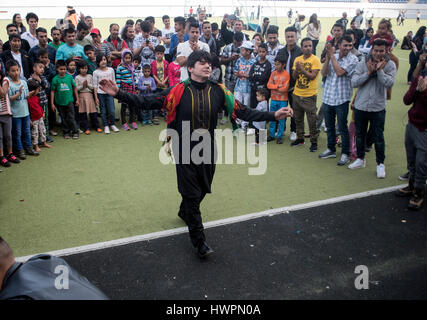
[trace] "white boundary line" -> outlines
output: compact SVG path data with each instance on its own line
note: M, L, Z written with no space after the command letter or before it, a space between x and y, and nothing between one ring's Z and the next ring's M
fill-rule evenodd
M263 217L270 217L282 213L287 213L294 211L332 204L355 199L391 192L403 187L407 184L400 185L379 189L353 194L312 202L262 211L262 212L248 214L204 223L204 229L236 223ZM92 251L119 246L144 241L176 235L180 234L187 233L187 227L183 227L173 229L125 238L76 247L53 251L45 253L55 256L65 256ZM16 258L16 261L24 262L36 254Z

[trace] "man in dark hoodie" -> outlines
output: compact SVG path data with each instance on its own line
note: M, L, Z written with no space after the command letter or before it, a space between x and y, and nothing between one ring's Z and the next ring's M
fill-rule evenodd
M296 28L291 26L285 29L285 37L286 43L285 47L279 50L277 55L284 56L284 60L287 61L286 66L286 71L290 74L292 74L292 69L294 62L295 58L302 55L303 53L301 49L297 44L297 32ZM290 80L288 92L288 97L291 108L293 105L292 95L296 81L292 76ZM291 127L290 140L295 142L296 138L296 127L295 120L292 116L291 121Z

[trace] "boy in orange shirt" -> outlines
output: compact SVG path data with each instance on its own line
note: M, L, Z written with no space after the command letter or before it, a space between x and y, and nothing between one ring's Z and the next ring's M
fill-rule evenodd
M276 70L272 72L268 82L267 87L271 90L271 94L270 111L274 112L278 110L283 107L287 107L288 101L288 91L290 76L286 69L286 61L282 55L278 55L275 59L275 66ZM277 144L283 144L282 137L285 130L285 120L279 120L279 126L277 136ZM276 122L270 122L270 129L269 127L270 134L267 140L268 142L275 139L276 126Z

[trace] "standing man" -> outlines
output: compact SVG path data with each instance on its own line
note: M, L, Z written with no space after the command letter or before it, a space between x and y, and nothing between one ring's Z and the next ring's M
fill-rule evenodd
M273 25L268 28L267 33L267 38L268 50L267 59L270 63L272 67L272 71L276 70L275 69L275 59L278 54L279 50L283 49L284 47L285 46L281 45L278 39L278 34L279 28Z
M36 32L39 43L39 44L30 49L29 54L30 58L31 58L33 63L35 63L38 59L38 52L40 48L44 49L48 52L48 56L50 61L55 61L56 55L56 49L51 46L48 45L47 29L43 28L37 28Z
M270 21L268 17L264 17L262 25L257 26L256 32L261 34L264 39L266 38L266 34L270 24Z
M188 80L160 93L154 97L147 97L126 93L118 89L114 82L106 80L101 81L101 89L105 92L124 102L152 109L166 108L168 128L173 129L172 148L176 161L176 167L178 187L182 200L178 215L187 224L191 241L201 259L214 252L206 242L200 209L200 205L206 194L210 193L216 165L215 149L215 138L214 134L217 124L218 113L226 106L232 119L238 118L248 121L272 121L279 120L292 115L292 110L288 108L283 108L275 112L262 112L246 107L235 100L231 93L222 86L208 81L211 71L211 57L209 53L200 49L191 53L187 60L187 66L190 76ZM189 157L193 152L183 152L183 145L187 146L192 150L200 141L189 141L191 134L196 130L202 135L203 139L209 139L210 150L203 150L204 155L203 159L194 159ZM189 139L182 133L190 129Z
M319 71L321 70L321 63L319 58L312 54L313 44L312 40L309 38L304 38L301 43L303 54L295 59L292 70L292 76L296 81L295 88L293 92L293 102L294 116L296 124L297 138L290 146L295 146L304 145L304 115L306 112L310 136L310 140L311 144L310 148L310 152L316 152L318 149L317 139L318 141L318 133L316 125L317 108L316 104L317 100L318 80Z
M347 28L348 21L347 17L347 13L343 11L342 16L338 21L337 19L336 23L342 25L344 30Z
M220 62L225 65L225 77L224 75L225 85L230 92L234 92L234 88L236 83L237 78L234 74L234 67L237 60L240 56L240 48L243 42L243 33L239 32L234 34L233 38L233 42L225 47L222 54L220 58Z
M89 28L86 24L85 22L81 21L77 24L77 26L76 43L84 47L87 45L91 45L91 42L87 37L89 34L90 29Z
M54 27L52 27L51 29L51 33L52 41L47 45L52 47L56 50L58 50L59 47L65 43L61 41L62 35L61 37L61 32L58 28ZM56 60L51 60L54 61Z
M118 67L117 66L121 63L121 55L123 50L127 48L126 42L119 37L119 25L115 23L111 24L109 29L110 31L110 35L104 42L109 48L111 52L110 58L112 62L112 66L114 70Z
M356 25L356 28L359 29L360 29L361 26L363 21L363 11L359 10L361 9L356 9L356 15L353 19L352 21L355 21Z
M171 26L170 21L170 17L167 15L163 15L162 19L164 26L164 27L161 32L162 34L162 40L164 44L165 48L165 60L169 62L169 64L172 60L172 54L170 50L171 38L174 33L174 29Z
M406 148L408 174L409 182L408 186L397 191L395 195L410 197L408 204L409 210L417 210L421 208L424 200L425 192L425 183L427 180L427 108L427 78L425 70L421 75L414 76L410 87L403 99L405 105L413 105L408 112L408 123L406 127L405 140L405 150ZM420 58L425 66L427 54L424 54Z
M6 27L7 35L8 37L13 34L19 35L18 29L15 24L8 24ZM21 38L21 47L28 53L31 48L27 40ZM3 45L3 51L9 50L11 49L9 40L8 42L7 40Z
M211 25L209 21L204 21L202 27L202 34L200 37L200 41L201 41L208 44L210 49L210 53L219 56L219 48L217 48L217 43L212 34L212 32Z
M27 40L31 48L37 45L38 43L37 35L36 34L36 30L38 26L38 20L39 20L38 16L34 13L31 12L26 15L26 19L27 23L29 26L29 30L22 34L21 38Z
M177 56L176 61L181 67L181 81L187 80L189 76L187 70L187 60L192 52L201 50L210 53L209 45L199 40L200 33L199 30L199 25L196 23L191 23L189 27L189 40L183 43L180 43L177 48Z
M74 29L72 28L68 28L64 30L64 36L66 43L58 48L56 55L56 61L60 60L64 60L64 61L71 57L73 57L76 62L77 62L82 58L86 58L83 47L76 43L76 34Z
M335 23L332 29L333 40L332 38L328 43L332 45L335 49L335 51L338 51L339 50L338 43L339 39L343 36L344 32L344 27L341 25L343 24ZM321 55L321 61L323 64L326 60L326 44L325 47Z
M11 49L4 51L1 55L1 59L5 65L10 60L16 60L20 67L21 72L20 73L20 79L26 80L30 77L33 71L33 64L27 52L21 48L21 37L17 34L13 34L9 36L9 40Z
M359 28L357 28L356 22L354 19L351 23L350 27L354 34L355 40L354 46L353 46L356 50L359 48L360 42L364 35L362 30Z
M337 164L341 166L347 164L350 160L350 144L349 133L347 123L349 104L353 91L351 85L351 77L359 60L350 52L353 46L351 37L347 36L343 36L338 42L339 52L335 53L334 47L328 42L326 49L326 59L321 72L326 79L322 97L327 130L328 148L318 157L322 159L336 158L336 140L335 119L337 117L338 125L342 140L342 154L340 159Z
M147 64L151 66L151 64L155 59L155 54L154 49L159 43L157 37L150 35L151 29L151 25L148 21L144 21L141 26L142 33L135 38L134 41L133 53L135 57L136 56L141 55L141 66Z
M373 43L370 56L365 60L359 62L351 79L351 86L358 89L354 105L354 112L356 132L357 159L347 168L352 169L362 168L366 167L365 152L368 123L373 130L377 165L377 178L385 178L385 168L384 164L385 154L384 128L385 120L386 91L393 86L397 71L394 62L386 57L387 41L380 39L376 39Z
M174 26L175 32L176 33L171 36L169 52L173 57L173 54L176 47L177 49L178 44L186 41L189 39L189 35L185 32L185 18L183 17L175 17L174 20Z
M292 68L294 64L295 59L303 54L301 48L296 44L297 40L297 32L296 28L291 26L286 28L285 33L285 37L286 43L285 47L279 50L278 55L283 55L286 62L286 70L291 76L292 72ZM289 82L288 97L290 106L293 108L293 93L296 81L295 77L291 77ZM296 134L296 127L295 116L290 119L291 123L290 128L290 141L295 141L297 137Z

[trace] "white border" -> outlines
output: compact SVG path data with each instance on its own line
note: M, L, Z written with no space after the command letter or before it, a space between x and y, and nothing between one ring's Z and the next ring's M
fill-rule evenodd
M379 189L353 194L312 202L262 211L262 212L248 214L204 223L205 229L241 222L267 216L272 216L283 213L287 214L293 211L322 206L365 197L391 192L403 187L407 184L395 186ZM47 252L45 253L55 256L65 256L92 251L119 246L125 245L138 242L150 240L181 234L188 232L186 227L182 227L173 229L125 238L103 242L82 246ZM16 258L16 261L20 262L24 262L36 254Z

